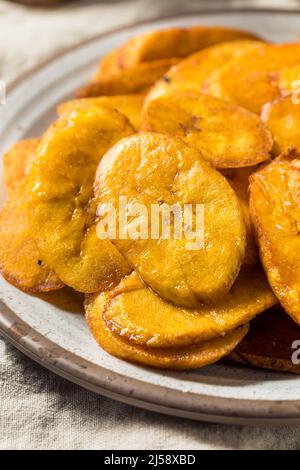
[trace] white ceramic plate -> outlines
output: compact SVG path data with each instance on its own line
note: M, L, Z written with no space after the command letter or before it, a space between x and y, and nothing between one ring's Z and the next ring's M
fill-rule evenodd
M229 366L220 364L189 372L171 372L154 370L129 364L110 356L100 349L94 341L81 314L81 304L74 302L67 294L62 298L53 292L46 297L52 301L45 301L46 296L29 296L16 289L0 278L0 328L3 334L27 355L56 373L92 391L141 407L170 414L202 420L231 423L283 422L288 423L300 422L300 377L274 372ZM200 23L233 26L254 31L269 39L276 41L294 40L299 34L300 13L268 12L253 12L204 13L144 23L96 38L62 54L33 71L13 86L9 94L6 106L0 107L0 155L16 141L25 137L40 135L55 116L55 104L71 96L76 89L87 81L96 67L100 57L135 33L168 26L187 26ZM3 200L5 190L1 184L1 196Z

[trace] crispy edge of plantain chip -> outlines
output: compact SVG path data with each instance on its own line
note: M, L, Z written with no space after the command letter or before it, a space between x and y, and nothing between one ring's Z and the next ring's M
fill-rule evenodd
M101 311L106 325L112 332L138 345L157 348L188 346L210 340L223 335L247 323L258 314L274 305L277 301L261 269L257 267L242 272L229 293L217 302L205 304L196 309L186 309L175 306L163 300L149 288L143 284L135 271L125 278L112 290L86 297L86 305Z
M101 80L95 81L81 88L76 94L76 98L82 98L117 95L126 94L143 93L157 80L165 74L170 67L180 60L176 58L164 59L162 60L139 64L131 68L118 70L109 76L105 77Z
M128 119L136 131L140 128L141 115L144 99L144 94L130 94L128 95L101 96L94 98L85 98L72 100L60 103L57 108L57 114L61 117L66 112L71 112L76 109L98 106L102 107L105 106L116 110L125 115Z
M299 236L300 230L300 208L294 198L289 185L289 179L291 172L295 167L295 163L299 162L299 154L294 150L279 157L250 177L250 211L260 251L260 256L270 284L275 294L286 311L296 322L300 325L300 240Z
M246 228L246 249L243 264L247 266L254 266L260 262L259 257L258 248L256 243L253 225L251 220L249 204L249 179L252 173L253 173L257 170L259 166L250 167L233 169L226 169L221 172L226 178L236 193L238 197L243 211Z
M92 304L86 304L86 319L89 327L97 343L107 352L112 355L130 362L141 364L153 367L165 369L184 370L202 367L215 362L226 355L236 347L246 334L249 327L245 325L222 337L196 345L179 348L174 347L170 348L151 348L143 347L133 344L110 331L106 326L103 320L101 311L94 309Z
M40 142L40 138L31 138L22 140L14 144L6 153L3 157L3 164L4 178L5 184L9 194L12 194L27 173L31 163L38 148Z
M280 306L275 306L255 319L251 322L249 331L240 344L229 355L226 360L232 361L239 364L278 371L300 374L300 366L297 362L293 361L293 354L297 354L297 361L299 361L299 354L294 350L299 349L300 328L285 312ZM297 348L294 347L297 343Z
M262 121L268 126L273 136L274 144L272 152L273 156L277 156L293 149L298 149L300 152L300 136L299 132L300 120L300 106L293 102L292 96L290 95L285 97L281 97L269 103L267 103L263 106L261 116Z
M232 28L201 25L188 28L179 28L175 27L162 30L152 31L140 34L130 39L122 46L118 50L117 54L110 53L109 59L103 61L105 66L106 61L106 72L108 72L108 62L111 68L119 67L124 68L135 66L137 64L157 60L161 60L176 57L185 57L195 52L219 43L239 40L244 39L258 39L258 36L252 33Z
M30 293L46 292L62 288L64 285L55 273L48 266L41 255L32 233L29 220L27 216L26 207L27 188L26 181L23 180L14 191L4 205L0 213L0 269L1 273L6 280L23 291Z

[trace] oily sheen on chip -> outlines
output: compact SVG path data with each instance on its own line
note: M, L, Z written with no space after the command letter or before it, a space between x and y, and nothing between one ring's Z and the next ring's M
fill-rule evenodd
M179 139L152 133L142 133L121 141L106 153L98 167L95 184L95 196L98 203L107 210L118 207L120 196L143 205L147 213L151 215L151 208L153 204L157 206L179 204L181 209L184 204L202 205L205 221L203 246L196 249L188 249L188 240L184 236L178 239L174 237L164 238L161 231L156 239L150 237L150 229L148 239L118 238L112 241L129 263L149 286L163 298L177 305L195 308L204 301L211 301L222 297L229 291L238 274L245 255L246 231L242 210L237 196L225 178L203 159L200 152L188 146ZM140 222L145 215L139 214Z

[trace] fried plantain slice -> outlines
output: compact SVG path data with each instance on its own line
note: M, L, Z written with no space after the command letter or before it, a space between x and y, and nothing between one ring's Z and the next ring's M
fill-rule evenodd
M176 57L185 57L197 51L222 42L234 41L241 39L257 39L257 36L250 32L229 28L213 26L196 26L188 28L171 28L143 33L128 40L124 45L119 48L118 53L110 53L108 59L102 61L100 68L106 72L114 68L113 64L117 64L117 67L126 68L134 66L140 63L165 59Z
M97 70L92 79L93 82L102 81L102 79L107 79L110 75L115 73L119 71L122 67L119 60L121 53L121 46L111 51L102 58L100 62Z
M93 201L93 182L97 166L106 150L121 138L132 133L133 129L126 117L112 109L97 107L90 107L65 114L52 125L44 135L28 176L29 192L28 213L30 217L31 230L35 237L43 259L59 276L66 284L81 292L91 292L103 289L130 272L129 265L109 240L100 240L96 235L95 217L96 207Z
M256 171L258 167L253 167L224 170L221 172L227 179L232 187L235 191L238 197L243 211L246 228L246 249L243 264L247 266L253 266L259 263L258 249L255 240L253 226L251 220L249 206L249 181L250 175Z
M278 72L285 67L293 66L300 61L300 43L291 43L289 44L267 45L262 45L258 48L253 49L239 57L234 59L211 73L204 83L202 89L207 94L228 100L244 107L256 113L260 114L262 107L265 103L270 102L277 98L281 95L278 80Z
M290 191L294 201L295 201L296 205L300 207L300 159L298 158L291 162L289 174L288 185ZM299 156L299 152L296 152L297 156ZM295 150L292 151L295 153Z
M231 60L240 56L256 47L260 47L261 43L257 41L247 39L221 43L201 50L193 54L171 67L168 71L166 75L156 82L150 90L145 101L149 101L167 93L176 91L191 90L200 91L205 80L213 71Z
M95 97L105 95L110 95L131 94L144 92L146 90L157 80L164 75L171 66L178 63L179 59L174 58L139 64L131 68L118 70L107 77L105 76L100 80L94 81L80 89L76 94L77 98L82 98Z
M300 78L300 63L297 63L296 65L282 69L279 73L278 81L280 90L282 95L286 96L292 93L295 93L298 100L298 105L299 103Z
M149 101L143 110L141 130L156 132L179 136L188 144L204 152L204 156L218 169L227 168L234 168L252 166L269 159L273 143L271 133L261 121L258 116L234 104L212 97L201 94L194 91L177 91Z
M274 156L287 151L292 148L296 148L300 150L300 136L299 132L300 118L300 105L294 104L292 100L292 95L280 98L271 103L266 104L263 108L262 113L262 119L269 128L273 136L274 142L273 152Z
M286 372L296 373L300 374L299 353L295 350L299 348L300 328L295 322L294 323L280 306L275 306L252 321L248 333L237 347L228 357L231 361L250 366ZM295 355L295 359L293 361L293 355Z
M296 200L296 193L295 180L288 181L295 177L294 172L300 160L299 154L294 151L279 157L267 166L250 177L250 210L258 241L262 261L271 286L283 307L296 322L300 324L300 207Z
M2 209L0 213L0 270L4 278L17 287L29 293L34 293L54 290L62 288L63 284L54 272L48 267L40 253L36 244L30 223L27 216L26 207L26 200L27 192L26 183L23 179L12 193Z
M66 102L60 103L57 108L57 112L60 117L64 112L70 112L75 109L83 107L89 108L91 106L107 106L120 112L126 116L129 120L133 127L137 130L139 129L141 120L141 112L144 100L144 94L133 94L131 95L126 95L104 96L96 98L89 98L83 99L73 100Z
M242 212L237 196L223 176L202 159L200 152L188 146L180 139L157 134L143 133L121 141L106 154L98 168L95 184L96 199L105 211L116 210L120 216L119 204L121 195L127 202L127 207L138 208L134 224L140 233L128 236L132 231L132 221L128 218L122 221L122 236L118 236L112 241L128 261L139 273L144 281L163 298L178 305L194 308L204 301L213 300L224 295L229 291L237 276L244 257L245 247L245 226ZM193 211L191 223L182 222L187 203ZM164 232L152 215L163 212ZM188 233L185 228L197 225L197 235ZM173 209L177 215L177 222L175 227L174 216L168 217ZM190 241L197 242L191 246ZM203 240L201 235L204 227ZM203 211L205 224L202 219ZM135 203L142 204L142 208Z
M166 348L156 348L142 347L132 343L121 337L111 332L104 323L100 303L95 305L92 301L86 304L86 319L89 327L97 343L107 352L117 357L128 361L158 368L171 369L192 369L201 367L215 362L233 350L246 334L248 330L248 325L245 325L219 338L196 345L178 348L174 347ZM104 292L101 296L106 297Z
M3 164L4 178L5 184L9 194L11 194L17 187L27 172L30 166L32 160L38 147L40 140L39 138L33 138L29 139L22 140L14 144L3 157Z
M178 307L163 300L144 284L135 272L126 277L120 284L110 291L103 294L91 294L86 301L86 305L92 304L92 308L103 312L103 318L110 331L115 333L133 343L144 346L157 347L187 346L209 340L225 334L247 323L255 316L275 304L277 301L261 269L256 266L241 273L229 293L217 302L202 305L197 309L186 309Z

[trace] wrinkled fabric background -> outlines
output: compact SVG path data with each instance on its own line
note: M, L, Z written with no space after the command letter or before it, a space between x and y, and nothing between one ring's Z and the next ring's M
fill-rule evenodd
M300 427L265 427L231 426L201 423L160 415L135 408L98 396L60 378L31 361L0 337L0 449L173 449L300 449ZM49 55L65 46L73 44L88 36L137 20L198 9L202 1L174 0L126 0L72 1L59 8L53 9L30 8L0 0L0 78L8 82ZM300 6L298 1L258 1L257 6ZM212 9L223 3L241 6L252 2L239 1L207 2Z

